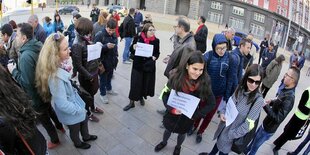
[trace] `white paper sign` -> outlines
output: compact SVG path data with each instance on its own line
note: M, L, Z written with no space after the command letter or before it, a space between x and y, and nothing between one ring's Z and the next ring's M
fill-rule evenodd
M170 94L167 105L168 104L170 106L179 110L185 115L189 118L192 118L192 116L194 113L197 107L200 100L200 99L194 96L180 92L179 91L177 95L176 92L176 91L172 89L170 93Z
M87 60L88 62L92 60L97 59L99 58L101 54L102 44L96 44L98 43L91 45L87 45L87 53L88 51L87 56Z
M135 55L137 56L148 57L152 57L153 53L153 47L154 49L153 45L142 43L137 42L136 47Z
M237 117L239 112L238 111L236 107L235 103L232 99L232 97L230 97L226 105L225 117L226 119L226 127L230 125L236 118Z

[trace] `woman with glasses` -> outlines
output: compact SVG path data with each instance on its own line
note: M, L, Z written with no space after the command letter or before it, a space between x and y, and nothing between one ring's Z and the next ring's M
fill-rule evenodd
M130 51L133 56L133 62L131 76L131 80L129 96L130 102L123 110L126 111L130 109L135 107L134 101L140 101L140 103L143 107L145 104L144 98L145 99L149 96L154 96L155 84L156 65L156 61L160 54L160 43L159 39L155 37L155 27L151 24L147 23L149 24L145 24L139 36L135 37L133 42L130 48ZM153 50L152 53L149 53L148 56L141 54L141 51L136 51L141 49L137 43L145 44L150 45Z
M70 51L68 47L68 42L62 34L58 33L54 33L49 36L46 40L43 46L39 56L36 71L36 84L41 96L46 100L53 100L54 104L55 111L60 121L64 124L68 126L70 133L70 137L73 142L75 147L83 149L87 149L91 147L90 144L86 143L88 141L96 140L97 136L89 134L88 129L88 124L85 107L85 102L81 98L78 93L76 89L72 87L71 81L69 80L71 76L70 72L72 68L68 61L70 57ZM80 141L79 134L81 134L84 142Z
M215 132L214 139L217 139L217 141L210 153L200 153L200 155L216 155L219 151L219 155L228 155L229 152L231 152L231 148L234 140L244 136L254 128L254 123L256 119L258 119L260 113L263 106L264 102L263 98L259 91L259 86L263 77L263 69L258 64L254 64L249 66L243 78L237 88L235 92L230 98L225 106L219 106L220 118L221 122L219 124L217 131ZM226 120L225 115L227 108L227 104L231 104L230 103L235 105L238 113L236 117L230 125L226 126Z

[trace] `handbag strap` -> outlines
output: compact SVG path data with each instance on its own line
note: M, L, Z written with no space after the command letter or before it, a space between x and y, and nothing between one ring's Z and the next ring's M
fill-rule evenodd
M22 135L17 129L16 127L15 129L16 131L24 144L27 148L28 150L31 154L31 155L35 155L35 154L25 139Z

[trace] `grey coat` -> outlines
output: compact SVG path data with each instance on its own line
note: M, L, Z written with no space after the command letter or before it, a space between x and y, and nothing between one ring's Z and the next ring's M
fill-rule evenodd
M275 82L277 80L282 68L282 64L280 62L280 65L277 61L273 60L272 60L270 64L267 66L266 71L266 75L262 82L264 83L262 84L268 88L271 88L272 86Z
M236 103L236 106L239 113L237 117L232 124L230 124L227 128L224 122L221 121L216 132L215 131L214 140L217 139L217 143L216 141L217 146L221 152L225 153L229 153L231 151L231 147L234 139L236 139L243 136L247 133L254 127L254 123L256 119L258 119L260 113L262 109L263 105L264 102L261 94L257 93L255 98L254 101L255 102L251 109L251 111L249 112L251 104L248 104L248 99L249 93L242 90L241 90L236 100L235 96L235 92L232 96L233 101ZM219 108L220 114L225 114L226 108L226 106L219 106L223 108ZM253 123L253 124L248 121L249 119L254 122Z

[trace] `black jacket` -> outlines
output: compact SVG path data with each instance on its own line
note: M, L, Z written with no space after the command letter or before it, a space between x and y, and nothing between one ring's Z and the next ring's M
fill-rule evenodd
M72 59L74 68L76 68L80 75L88 80L90 80L92 79L94 74L98 73L99 59L92 60L88 62L87 59L88 54L87 51L87 45L91 44L80 36L78 35L76 36L71 49L72 53Z
M281 90L277 98L278 99L272 100L270 104L265 106L264 109L267 114L267 115L264 120L263 123L264 130L270 133L275 133L277 129L282 122L286 117L288 114L292 109L294 105L295 94L294 89L285 89Z
M127 37L130 37L131 38L135 36L136 34L135 27L135 23L133 18L129 15L126 17L125 18L123 22L123 35L121 35L125 37L123 38Z
M100 56L101 61L104 66L106 71L111 71L116 68L118 61L118 53L117 38L115 33L114 33L111 35L109 35L105 28L103 30L97 33L95 37L94 42L101 42L103 45L101 52L101 58ZM109 49L107 46L108 43L112 43L115 44L115 45L113 49Z
M207 46L206 47L207 42L206 44L208 33L208 29L204 24L203 26L194 36L196 42L197 50L201 51L203 54L206 50L206 48Z

